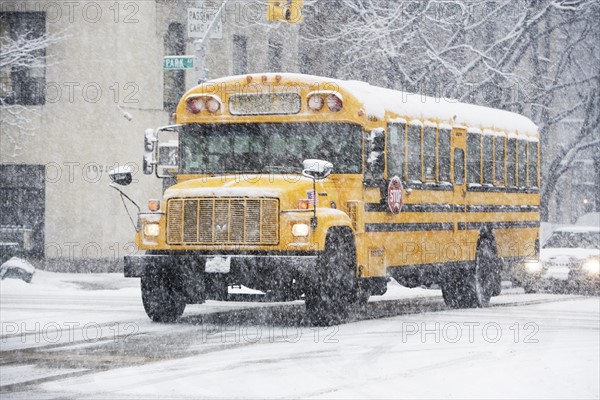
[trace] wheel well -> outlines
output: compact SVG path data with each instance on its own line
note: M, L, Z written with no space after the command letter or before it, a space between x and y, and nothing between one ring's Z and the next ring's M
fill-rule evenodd
M351 243L354 250L353 259L354 257L353 263L356 269L358 269L357 261L356 246L355 238L353 232L351 228L346 226L333 226L328 229L326 236L325 245L327 246L328 241L332 239L329 239L336 236L343 238L343 240L347 240Z

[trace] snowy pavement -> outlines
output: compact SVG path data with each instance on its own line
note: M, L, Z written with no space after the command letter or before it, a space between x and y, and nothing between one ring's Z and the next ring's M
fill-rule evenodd
M37 271L31 284L9 278L0 283L0 398L15 398L300 398L600 398L600 302L598 297L524 293L519 289L507 289L508 294L495 298L488 309L447 310L438 290L408 289L392 284L387 295L374 298L365 309L357 310L348 324L329 328L312 328L306 323L303 303L214 302L187 307L184 316L175 324L154 324L147 319L140 301L139 281L114 274L91 275L59 274Z

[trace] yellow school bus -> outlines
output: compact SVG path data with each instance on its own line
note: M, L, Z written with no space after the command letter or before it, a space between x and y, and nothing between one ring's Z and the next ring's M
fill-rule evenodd
M267 73L223 78L198 85L184 94L176 110L175 125L146 131L144 171L171 181L160 200L149 200L148 211L140 212L135 244L145 253L125 258L125 276L141 278L143 303L148 316L155 321L172 321L182 314L186 304L201 303L207 298L227 299L227 286L237 284L259 289L279 300L305 299L307 315L316 325L343 322L351 305L385 293L389 276L406 286L439 284L450 307L484 307L500 290L501 270L537 256L539 244L540 161L538 129L528 118L509 112L371 86L365 82L335 80L316 76ZM132 180L128 171L112 174L116 183L126 184Z

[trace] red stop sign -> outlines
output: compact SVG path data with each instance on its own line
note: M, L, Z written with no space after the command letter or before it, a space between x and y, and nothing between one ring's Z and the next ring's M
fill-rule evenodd
M395 176L390 181L388 185L387 195L387 199L388 205L390 212L396 214L400 213L402 207L403 201L403 186L401 181L399 177Z

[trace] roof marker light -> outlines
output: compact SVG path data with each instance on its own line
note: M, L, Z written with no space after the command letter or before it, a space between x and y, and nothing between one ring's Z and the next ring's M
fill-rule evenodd
M186 107L189 112L195 114L199 113L203 110L204 106L204 102L203 99L199 98L191 98L187 100Z
M214 114L215 113L219 110L221 106L219 101L217 99L210 97L206 102L206 108L209 112Z
M318 94L314 94L308 98L308 106L311 110L316 111L320 111L323 107L325 102L322 96Z
M338 112L342 109L343 105L342 100L334 94L330 94L332 95L327 96L327 104L330 111L334 112Z

